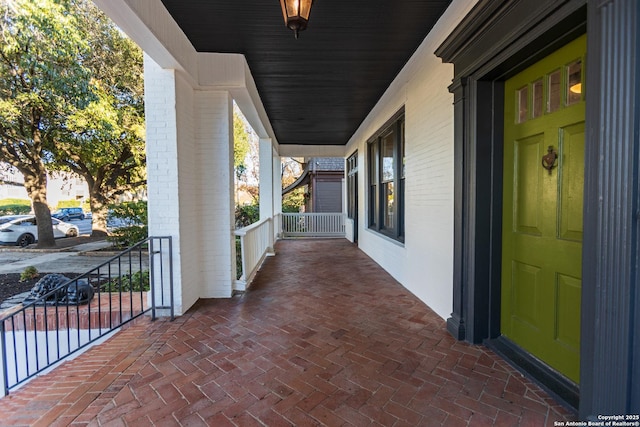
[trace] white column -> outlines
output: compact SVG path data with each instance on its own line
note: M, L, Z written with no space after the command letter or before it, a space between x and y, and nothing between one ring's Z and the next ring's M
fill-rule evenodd
M273 201L274 215L279 219L274 222L274 237L278 238L281 234L282 224L282 203L282 178L281 174L282 166L281 158L274 149L272 163L273 161L273 177L272 181L273 185Z
M146 107L149 226L149 235L171 235L173 239L173 260L175 307L176 314L181 315L200 298L231 297L235 275L235 241L233 235L233 154L232 99L228 91L205 91L194 88L189 79L178 71L163 69L145 55L145 103Z
M146 54L144 54L146 138L148 206L149 236L162 236L171 235L173 240L174 302L177 314L182 313L182 285L180 239L180 233L174 225L180 222L178 175L178 149L176 109L176 87L175 70L163 69Z
M199 200L194 207L202 217L198 233L202 240L199 267L202 272L202 280L199 297L206 298L231 297L235 280L234 189L233 158L233 113L232 98L227 91L198 91L196 97L196 136L198 148L199 170L196 180L199 190Z
M259 141L259 188L260 210L260 219L272 218L274 215L274 206L273 202L274 198L273 171L273 151L272 140L269 138L261 138Z

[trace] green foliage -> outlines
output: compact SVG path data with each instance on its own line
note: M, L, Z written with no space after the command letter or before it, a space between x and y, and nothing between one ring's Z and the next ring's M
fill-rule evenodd
M0 85L0 133L0 159L9 163L24 173L36 173L43 162L48 161L47 151L53 148L55 141L65 127L67 118L83 108L93 99L94 94L90 85L90 73L81 60L88 55L88 45L85 38L77 30L77 22L74 14L66 13L67 2L48 0L14 0L0 2L0 32L1 36Z
M115 229L111 234L107 236L107 241L111 242L114 247L119 248L127 248L132 246L148 237L148 226L144 225L140 226L136 225L129 225L131 226L126 226Z
M120 219L133 224L148 224L148 216L147 201L131 201L110 205L110 217L116 219Z
M283 197L282 204L282 213L298 213L305 202L304 197L304 189L300 188L292 191Z
M146 292L150 290L150 286L149 271L147 270L136 272L130 275L124 275L111 280L100 286L100 292Z
M15 215L28 214L31 210L31 203L29 200L17 199L4 199L0 201L0 215Z
M115 247L124 248L132 246L148 237L148 218L147 203L144 201L135 201L131 202L126 202L116 205L112 205L109 220L116 224L122 226L116 227L107 238Z
M73 207L81 207L81 205L80 201L76 200L60 200L55 208L58 209Z
M250 205L236 205L235 212L235 218L236 228L242 228L259 221L259 217L260 211L258 204L254 204Z
M0 134L0 159L18 169L31 184L28 189L37 216L41 243L53 242L53 233L46 229L49 213L46 204L46 170L68 170L82 176L88 184L92 203L100 210L121 195L146 185L142 51L129 39L89 0L0 0Z
M243 171L247 168L244 163L247 155L250 149L249 138L249 133L247 130L248 125L239 112L234 110L233 118L234 138L234 167L238 175L239 170Z
M20 275L20 282L22 282L33 279L37 278L39 274L38 270L33 266L29 266L24 269L24 270Z
M242 268L242 263L241 244L241 240L239 236L236 236L235 242L236 252L236 279L240 279L243 273Z

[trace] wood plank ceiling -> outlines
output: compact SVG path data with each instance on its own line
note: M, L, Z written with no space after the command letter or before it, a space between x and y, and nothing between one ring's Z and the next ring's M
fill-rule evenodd
M451 0L316 0L313 5L307 30L300 33L299 39L295 39L293 32L285 27L278 0L161 0L167 9L198 52L240 53L245 55L279 144L328 145L344 145L353 134L445 10Z

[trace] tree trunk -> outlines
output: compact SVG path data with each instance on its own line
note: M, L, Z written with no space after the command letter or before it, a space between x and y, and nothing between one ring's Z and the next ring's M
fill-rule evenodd
M43 166L37 174L23 174L25 179L25 187L32 203L37 225L38 239L37 248L51 248L56 246L52 226L51 213L47 201L47 176Z
M107 227L108 205L103 199L100 194L95 194L92 192L90 192L90 207L92 214L92 236L104 236L108 235Z

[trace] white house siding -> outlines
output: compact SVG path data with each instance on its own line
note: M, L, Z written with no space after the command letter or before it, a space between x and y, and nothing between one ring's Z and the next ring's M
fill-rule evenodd
M346 152L347 157L358 148L359 180L359 212L360 218L359 247L444 319L450 315L452 309L454 204L453 96L447 91L453 76L453 65L443 63L432 53L474 5L476 1L454 1L357 131L350 140ZM396 111L405 106L405 140L406 162L405 213L405 241L403 245L367 229L368 201L366 142Z

